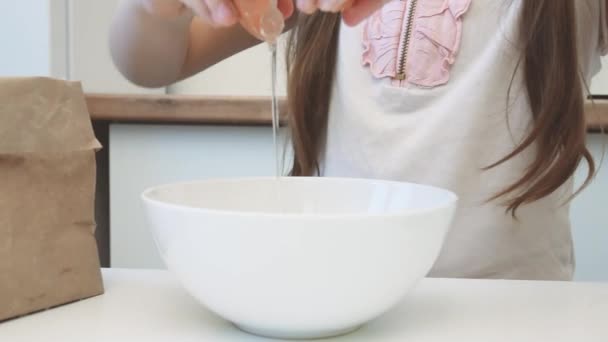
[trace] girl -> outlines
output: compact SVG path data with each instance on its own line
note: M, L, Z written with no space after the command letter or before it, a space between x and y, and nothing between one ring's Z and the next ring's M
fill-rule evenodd
M600 67L599 57L607 48L606 0L394 0L386 2L370 0L296 0L280 0L280 7L291 29L288 50L288 100L293 149L295 153L292 176L311 175L378 178L424 183L450 189L460 196L460 205L453 227L430 276L457 277L571 280L574 266L568 203L574 193L572 175L582 160L589 165L589 180L594 172L594 163L585 145L585 123L583 111L585 85ZM124 0L114 21L110 47L117 67L133 82L149 87L164 86L198 72L258 42L237 24L239 18L231 0Z

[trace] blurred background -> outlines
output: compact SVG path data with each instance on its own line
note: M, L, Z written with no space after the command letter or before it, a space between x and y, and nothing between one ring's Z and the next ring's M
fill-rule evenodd
M119 113L111 118L93 119L95 131L104 148L98 155L97 233L103 266L131 268L163 268L162 263L146 227L139 199L140 193L149 186L181 180L215 177L273 175L273 153L270 126L252 124L252 120L219 125L199 120L172 120L172 106L180 106L179 100L173 100L167 106L166 95L184 95L200 97L202 102L210 97L229 96L243 104L242 109L253 108L252 97L270 95L270 76L267 47L258 46L223 62L200 75L166 88L145 89L134 86L123 79L112 64L107 46L109 25L118 0L2 0L0 4L0 45L2 49L0 60L0 77L42 76L81 81L87 95L114 94L120 106L144 98L165 101L166 118L151 120L132 119L126 107L124 117ZM608 167L605 162L593 184L574 200L572 208L577 265L576 280L608 280ZM602 153L608 140L597 131L589 135L588 144L598 161L602 159ZM593 80L591 90L594 95L608 95L608 67ZM608 106L598 99L597 112L605 118ZM281 64L280 94L285 95L285 73ZM585 170L581 168L576 179L579 183ZM201 111L190 115L210 115Z

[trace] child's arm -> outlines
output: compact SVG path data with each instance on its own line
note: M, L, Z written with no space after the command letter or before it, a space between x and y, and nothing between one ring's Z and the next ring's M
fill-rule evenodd
M112 23L110 35L110 48L112 57L117 67L124 76L135 84L148 87L162 87L193 75L234 54L259 43L239 25L234 25L238 20L232 0L122 0ZM357 24L382 5L383 0L297 0L299 10L309 13L319 10L337 12L344 9L343 15L346 22L350 24ZM294 9L293 0L278 0L279 8L286 17L291 17L286 24L286 30L293 26L295 18L292 14ZM198 15L193 16L192 11Z
M239 25L228 27L216 28L191 14L178 0L161 0L166 5L162 8L152 6L153 0L122 0L112 23L110 35L110 49L114 62L123 75L135 84L148 87L162 87L197 73L214 64L259 42L252 37ZM167 8L168 1L172 2L174 8Z

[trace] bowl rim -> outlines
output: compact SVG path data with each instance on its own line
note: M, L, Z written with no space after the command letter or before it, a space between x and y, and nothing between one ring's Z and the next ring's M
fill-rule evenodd
M260 176L258 177L216 177L197 180L180 181L161 184L147 188L141 193L140 198L144 203L156 205L184 211L192 211L207 214L240 217L290 218L305 219L358 219L387 217L397 217L405 215L424 215L432 212L456 207L459 197L453 192L443 188L430 185L412 182L399 181L367 178L343 177L297 177L285 176L280 178L301 181L317 181L320 179L325 179L337 181L379 183L397 185L410 185L442 192L447 195L447 199L438 205L417 209L405 209L392 211L388 211L383 213L338 213L334 214L330 213L317 214L303 213L284 213L264 211L249 211L206 208L194 206L172 203L152 198L150 194L161 189L176 186L191 184L211 183L218 182L238 182L267 181L276 177L272 176Z

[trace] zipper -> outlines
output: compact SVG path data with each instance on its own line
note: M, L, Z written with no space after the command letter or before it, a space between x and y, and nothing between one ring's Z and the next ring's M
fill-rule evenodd
M406 80L406 66L411 39L414 23L415 14L417 6L418 0L409 0L410 3L408 9L407 23L405 31L402 38L400 56L397 67L397 72L396 79L401 80ZM407 0L399 0L402 1L409 1Z

